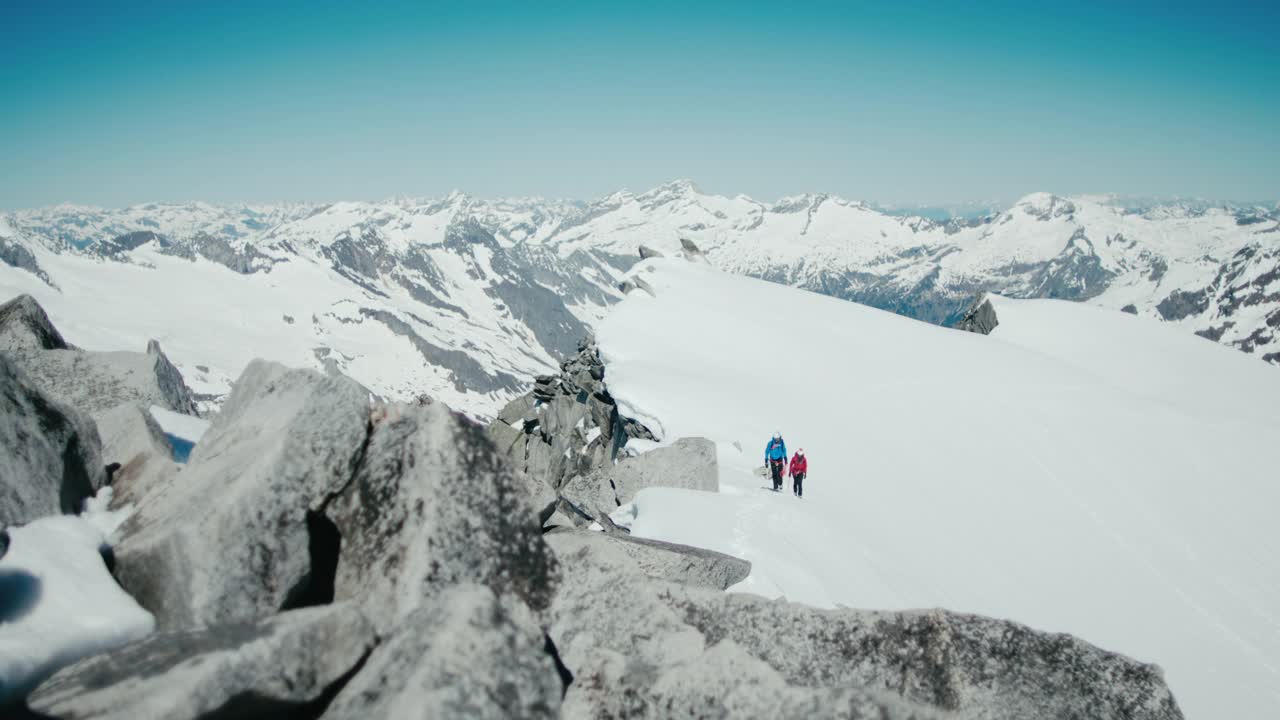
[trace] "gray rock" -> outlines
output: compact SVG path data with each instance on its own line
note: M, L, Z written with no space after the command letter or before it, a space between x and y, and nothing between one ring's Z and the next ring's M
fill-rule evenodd
M682 250L682 254L685 259L692 262L709 263L707 256L693 241L687 238L680 238Z
M652 697L650 705L656 717L738 718L743 717L785 718L798 720L875 718L879 720L896 720L942 718L943 714L903 699L886 690L881 691L847 688L814 688L788 684L773 668L730 640L723 640L708 649L695 663L670 669L661 674L650 690Z
M955 325L956 328L965 331L988 335L998 326L998 319L995 311L988 297L983 293L978 296L969 308Z
M125 404L94 416L102 442L102 459L111 468L112 508L117 509L129 504L140 505L149 494L170 485L179 468L173 460L173 447L147 408L133 404Z
M1159 669L1095 647L1069 635L1038 632L1013 622L940 610L889 612L844 610L828 611L742 594L718 594L685 587L671 587L660 597L711 643L729 639L775 668L787 682L816 686L894 690L908 700L951 712L962 718L1034 717L1039 718L1119 717L1172 719L1182 717Z
M28 248L21 244L0 236L0 263L29 272L51 287L56 287L48 275L39 265L35 256Z
M573 478L560 489L561 495L587 510L594 508L605 513L631 501L640 490L649 487L669 487L718 492L718 467L715 444L705 438L681 438L671 445L659 448L622 460L611 466L607 465L589 474Z
M651 285L640 276L636 275L631 278L631 281L637 288L646 292L651 296L656 297L656 292Z
M1175 321L1204 312L1211 304L1212 296L1208 288L1195 291L1176 290L1158 304L1155 308L1163 320L1170 321Z
M155 341L150 341L146 354L131 352L94 352L72 349L31 350L14 352L14 358L41 388L59 400L89 413L105 412L125 403L159 406L176 412L197 415L195 402L180 373L167 358Z
M323 716L327 720L396 719L410 717L435 718L557 718L563 686L551 655L545 649L545 637L525 605L497 598L490 589L476 585L461 585L441 593L431 604L414 611L396 626L390 637L372 653L362 669L337 696Z
M86 659L55 674L31 695L28 703L34 711L67 720L87 719L108 720L268 717L314 717L368 656L377 641L370 623L350 605L336 605L287 612L259 622L225 625L202 630L158 634L129 646Z
M253 361L237 381L230 396L184 467L169 485L150 493L121 529L122 539L116 548L117 578L142 606L153 613L161 630L255 619L275 611L324 601L333 591L328 586L335 553L326 551L334 537L322 514L326 503L350 483L368 434L369 414L367 393L356 382L307 370L290 370L271 362Z
M22 524L43 516L79 512L85 498L90 496L104 483L105 475L97 429L89 418L49 397L22 373L7 354L0 352L0 527Z
M522 427L525 419L530 417L534 409L535 401L532 394L525 394L509 402L498 415L498 419L514 427Z
M653 258L659 258L664 257L663 253L644 245L639 245L638 252L641 260L645 260Z
M731 556L696 547L634 537L624 534L615 534L560 528L549 532L543 537L560 558L570 557L583 548L598 544L610 545L618 549L644 574L655 579L723 590L745 579L750 573L752 563ZM618 555L612 552L607 558L618 559Z
M44 310L32 296L24 294L0 305L0 352L31 351L37 350L66 349L70 347L52 323Z
M942 611L908 612L824 611L790 603L654 580L644 575L615 540L590 543L560 556L565 575L552 606L550 634L574 680L565 698L561 717L852 717L1053 718L1106 717L1177 719L1181 716L1157 669L1096 648L1068 636L1040 633L1015 623Z
M393 627L428 598L451 585L464 582L482 583L500 594L513 594L538 611L548 606L558 573L554 556L541 538L541 523L525 482L499 455L481 428L437 403L423 407L389 406L376 411L368 448L351 484L335 497L326 512L343 538L334 586L337 599L364 597L367 611L381 632Z

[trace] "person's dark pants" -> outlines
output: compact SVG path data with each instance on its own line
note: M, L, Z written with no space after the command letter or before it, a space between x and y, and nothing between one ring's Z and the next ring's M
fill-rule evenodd
M771 460L770 463L774 491L780 490L783 484L783 475L785 464L783 460Z
M805 477L805 473L801 472L792 475L793 481L793 491L796 496L802 497L803 493L802 483Z

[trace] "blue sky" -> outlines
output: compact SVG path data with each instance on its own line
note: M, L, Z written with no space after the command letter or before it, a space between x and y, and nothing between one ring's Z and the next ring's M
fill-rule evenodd
M820 190L882 202L932 203L1011 199L1034 190L1277 200L1280 192L1280 3L982 3L980 10L957 3L506 3L475 1L444 4L258 3L25 3L8 1L0 25L0 151L0 207L17 208L65 201L113 206L147 201L328 200L440 194L455 188L483 196L522 195L593 198L623 187L640 190L677 177L692 178L706 191L768 198Z

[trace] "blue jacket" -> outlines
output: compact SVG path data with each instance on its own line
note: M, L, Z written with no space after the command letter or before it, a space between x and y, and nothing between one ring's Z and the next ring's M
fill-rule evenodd
M785 441L781 439L774 440L772 437L766 447L765 457L766 461L773 460L785 460L787 456Z

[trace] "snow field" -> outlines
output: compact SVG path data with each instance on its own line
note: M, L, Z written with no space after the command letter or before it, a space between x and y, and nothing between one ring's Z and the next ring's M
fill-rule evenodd
M666 439L700 435L718 442L722 489L719 495L666 489L642 490L630 508L635 535L699 545L752 560L753 574L738 589L825 607L894 608L941 607L1019 621L1041 630L1069 632L1099 646L1161 665L1187 717L1280 717L1280 532L1272 518L1280 493L1273 479L1274 438L1280 435L1280 374L1258 360L1156 323L1069 303L996 301L1001 324L990 338L941 328L852 304L668 259L639 266L658 297L633 292L598 329L610 391L625 405L661 419ZM772 430L781 429L790 449L805 447L811 466L803 500L759 489L769 482L753 474Z

